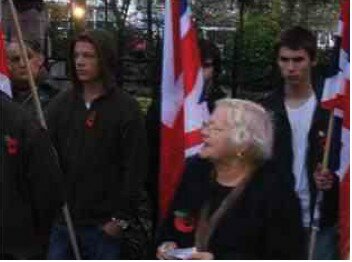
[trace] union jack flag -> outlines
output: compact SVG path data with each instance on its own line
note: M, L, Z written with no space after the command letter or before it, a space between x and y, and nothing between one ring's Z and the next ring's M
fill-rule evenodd
M202 143L200 132L203 122L208 119L209 115L208 109L206 103L202 98L203 90L203 76L197 38L197 33L192 18L190 4L185 0L165 0L165 18L163 56L162 85L161 98L161 150L159 182L159 192L161 216L164 217L166 211L180 180L184 168L185 158L198 152Z
M341 4L341 14L339 22L337 39L335 48L336 56L335 63L331 66L335 67L335 74L326 80L322 100L322 106L329 110L333 110L335 116L332 149L338 147L340 151L337 158L332 156L339 161L330 161L336 174L340 177L340 195L339 218L339 231L340 241L339 246L340 254L342 259L348 259L350 246L349 237L350 227L349 206L349 199L350 153L350 142L349 138L350 134L350 60L350 5L349 0L344 0Z

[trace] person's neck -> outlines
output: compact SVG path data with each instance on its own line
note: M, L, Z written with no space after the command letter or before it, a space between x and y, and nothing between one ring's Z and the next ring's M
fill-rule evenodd
M236 160L236 161L221 162L215 163L216 179L216 181L220 184L224 186L231 187L236 187L244 178L248 176L250 172L249 170L244 163L241 162Z
M285 96L287 100L304 100L312 96L313 90L312 85L309 83L302 83L294 86L285 85Z
M97 81L93 82L85 83L83 85L83 91L84 89L83 96L83 97L86 103L90 103L105 93L105 91L102 82L98 81Z

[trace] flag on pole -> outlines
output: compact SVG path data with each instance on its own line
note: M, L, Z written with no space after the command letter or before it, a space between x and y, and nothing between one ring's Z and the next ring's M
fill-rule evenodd
M164 34L161 102L161 149L159 183L159 197L161 217L164 217L175 190L179 183L184 168L185 158L198 152L202 143L200 132L203 122L208 119L209 115L206 103L203 99L203 76L195 26L192 19L190 6L187 0L165 0L165 7Z
M336 63L336 74L326 80L323 93L322 102L322 106L326 109L333 110L335 117L335 131L339 129L339 134L333 137L332 143L339 144L340 152L339 151L338 163L335 167L335 173L340 177L340 190L339 213L339 248L341 259L348 259L349 255L350 243L349 239L350 237L350 219L349 215L350 211L349 204L350 193L349 189L350 163L350 142L349 138L350 134L350 62L350 4L349 0L343 0L341 4L341 12L338 29L336 55L338 63ZM339 138L340 141L335 140Z
M12 98L12 94L10 82L8 77L9 75L7 64L6 53L5 40L2 28L2 18L0 15L0 90L6 94L11 98Z

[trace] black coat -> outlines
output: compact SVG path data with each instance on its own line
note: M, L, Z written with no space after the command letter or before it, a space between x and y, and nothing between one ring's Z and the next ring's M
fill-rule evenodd
M303 234L300 219L299 204L293 192L282 185L271 170L269 163L255 173L253 178L249 183L238 200L225 214L220 221L210 240L209 252L213 253L216 259L302 259L304 255ZM194 240L195 226L188 232L177 229L177 211L188 215L188 220L193 219L197 220L200 209L207 200L213 198L212 191L214 187L211 177L212 165L206 161L196 157L188 160L181 184L178 189L168 215L158 233L158 240L159 244L164 241L174 241L181 247L194 247Z
M110 221L112 217L129 220L135 216L141 194L143 189L144 175L147 171L146 163L147 159L147 154L145 132L143 121L137 102L125 92L120 89L116 88L110 90L104 95L92 102L90 109L86 108L81 92L77 90L66 90L54 99L48 107L47 114L49 131L53 142L57 149L63 173L67 199L74 222L79 225L96 225Z
M103 224L114 218L130 220L137 216L140 199L142 198L145 175L147 171L147 159L148 155L145 126L138 103L127 93L117 86L115 73L117 60L113 36L104 30L85 31L85 36L94 46L96 51L101 74L99 78L105 93L93 101L87 110L83 96L83 84L77 76L75 60L75 41L72 42L69 51L72 88L57 96L47 107L48 127L54 144L58 151L60 162L64 175L67 199L74 222L79 225L96 225Z
M284 103L284 95L282 90L277 90L273 94L264 101L263 104L273 115L275 133L273 158L280 173L284 175L282 178L286 184L287 184L293 189L295 185L293 170L293 158L292 137L292 133ZM329 115L329 113L320 107L320 92L316 92L318 102L314 113L312 122L308 137L308 149L306 160L310 194L311 194L310 201L311 216L313 216L313 212L317 194L317 191L314 180L313 175L318 163L322 163L323 149L323 142L326 137ZM336 175L332 190L324 192L323 200L321 208L321 215L320 226L332 226L337 222L338 200L338 179ZM331 153L332 155L338 148L332 148Z
M23 259L28 258L34 255L41 253L43 246L48 240L49 229L56 211L57 211L62 203L62 189L60 180L61 176L59 168L55 159L48 134L37 125L30 120L30 116L16 104L2 97L0 103L1 120L0 125L0 145L1 151L0 155L1 169L1 190L2 194L1 199L1 253Z
M13 93L13 101L19 104L24 110L29 112L34 119L37 119L35 106L34 105L33 97L31 91L29 87L24 91L18 91L18 88L16 88L16 84L12 82L11 81ZM50 82L49 79L44 79L38 82L37 84L38 90L38 96L42 107L45 108L49 103L59 92L59 90L54 87Z

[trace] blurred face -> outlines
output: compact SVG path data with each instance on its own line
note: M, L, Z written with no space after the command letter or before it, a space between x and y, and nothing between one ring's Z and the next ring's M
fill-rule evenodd
M227 122L227 107L217 107L211 116L208 123L206 123L202 129L202 134L204 145L201 150L200 155L201 157L216 161L219 160L232 159L235 155L235 150L230 140L230 135L231 129Z
M278 58L277 62L281 71L281 74L285 81L285 84L292 87L306 84L310 84L310 79L311 69L316 63L315 61L311 61L310 57L306 50L302 49L297 50L293 50L286 47L281 47L279 51Z
M11 80L15 82L28 82L29 76L27 72L26 67L24 60L21 56L19 43L13 42L9 44L7 51L8 62ZM38 78L44 60L41 54L38 53L27 47L27 52L30 66L34 79Z
M100 76L99 61L95 46L88 42L83 41L79 41L75 43L74 52L74 57L76 73L78 80L84 83L94 82L98 80Z

